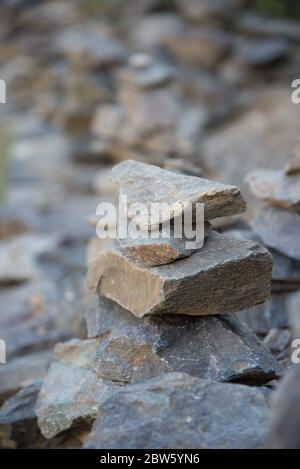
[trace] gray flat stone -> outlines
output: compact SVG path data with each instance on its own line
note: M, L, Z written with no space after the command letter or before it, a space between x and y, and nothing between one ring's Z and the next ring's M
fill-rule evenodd
M112 169L111 176L112 180L120 186L120 194L127 196L129 205L137 202L144 203L149 208L151 203L166 203L170 204L171 217L166 214L160 218L162 223L179 215L183 212L183 208L190 208L196 203L205 203L205 219L208 220L219 217L236 214L245 211L246 207L246 203L238 188L234 186L225 185L209 180L174 173L155 166L131 160L122 163L116 166ZM147 214L142 214L134 217L135 222L140 225L142 229L148 229L149 223Z
M251 192L259 199L265 200L274 205L284 208L292 209L296 211L300 211L300 175L287 176L283 171L259 169L260 170L255 170L248 175L246 179L250 187Z
M101 403L101 412L95 422L92 431L85 444L85 448L187 448L257 448L263 446L266 436L267 407L265 394L262 390L238 385L207 382L183 373L169 373L145 382L131 385L119 390Z
M99 305L90 310L86 317L89 336L103 338L97 349L97 361L95 367L98 375L104 379L116 382L132 382L149 378L163 371L182 371L198 377L213 380L261 384L281 375L282 370L280 366L253 333L233 315L226 315L219 317L197 317L177 316L147 317L143 319L138 319L112 301L101 297Z
M290 294L288 298L288 322L292 335L294 339L299 339L300 337L300 291L298 291Z
M186 246L187 239L178 238L174 238L172 233L170 238L164 237L162 234L162 237L156 239L148 237L137 239L132 239L128 238L124 239L119 239L120 246L130 257L139 261L148 266L155 266L168 264L174 262L175 260L190 256L195 252L193 249L188 249ZM212 227L210 223L206 221L204 228L204 239L206 239L212 231Z
M294 212L289 211L277 208L278 207L265 207L259 211L256 217L252 220L251 224L253 229L266 245L297 261L300 261L300 246L299 242L300 224L300 215Z
M205 243L202 249L188 258L182 259L168 265L156 267L146 267L132 260L119 249L103 252L90 266L87 277L87 284L88 288L115 301L138 317L148 314L157 314L162 313L171 314L207 315L238 311L263 302L269 297L272 265L271 257L267 250L256 243L249 241L238 240L230 235L221 235L213 232ZM142 284L142 290L135 287Z

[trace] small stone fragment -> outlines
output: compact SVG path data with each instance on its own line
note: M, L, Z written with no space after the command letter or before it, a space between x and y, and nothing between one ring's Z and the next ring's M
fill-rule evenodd
M258 169L260 170L255 170L248 175L246 179L250 187L251 192L258 198L267 201L271 204L284 208L292 209L299 212L300 210L300 175L287 176L283 171L275 170L270 170Z
M168 264L173 262L176 260L192 255L195 251L186 247L187 238L174 238L173 234L169 237L165 237L155 238L149 237L134 239L127 238L125 239L119 239L120 246L130 257L148 266L155 266ZM204 227L204 239L206 239L212 231L212 226L207 221ZM155 234L152 230L151 235Z

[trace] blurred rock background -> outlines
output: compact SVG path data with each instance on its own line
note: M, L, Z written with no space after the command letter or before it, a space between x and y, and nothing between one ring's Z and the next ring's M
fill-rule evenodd
M217 228L222 230L246 227L262 203L252 196L243 178L254 168L280 169L288 160L300 134L299 106L291 101L291 82L300 76L300 8L298 0L127 0L40 0L3 0L0 4L0 76L7 84L7 103L0 105L0 257L0 337L6 340L8 364L0 367L0 404L13 396L22 399L35 399L40 385L35 381L44 378L54 345L72 337L81 338L87 336L83 316L93 301L84 291L87 245L89 257L102 248L95 240L94 217L97 204L103 200L115 200L116 190L107 178L110 166L125 159L137 159L188 174L200 175L240 187L248 200L249 210L245 215L218 222ZM289 367L289 344L298 320L294 307L290 323L286 290L273 295L267 307L250 316L245 311L245 320L279 359ZM40 433L33 413L19 417L21 431L12 431L15 420L7 416L6 407L0 416L0 447L81 446L88 428L48 441ZM32 437L24 439L23 420L28 423ZM298 290L299 275L291 290Z

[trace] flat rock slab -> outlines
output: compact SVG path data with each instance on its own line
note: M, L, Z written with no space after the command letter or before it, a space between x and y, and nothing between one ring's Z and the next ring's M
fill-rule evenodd
M233 384L213 383L193 377L183 373L169 373L145 382L131 385L114 393L101 404L101 412L95 422L92 431L85 444L85 448L131 448L165 448L257 448L262 447L265 441L267 430L267 415L268 411L265 392L259 389Z
M252 220L251 224L253 229L266 245L277 250L283 254L297 261L300 261L300 245L299 241L300 225L300 215L296 213L274 207L265 207L259 211L256 217Z
M205 219L208 220L229 215L240 213L246 210L246 202L238 188L234 186L225 185L220 183L196 177L183 175L154 166L132 160L128 160L116 166L112 169L111 176L112 180L120 186L120 195L126 195L129 204L133 204L138 202L144 204L150 209L150 203L165 203L169 204L170 210L169 214L162 214L160 222L163 223L183 213L183 210L192 208L195 203L205 203ZM134 221L144 229L149 229L149 220L147 214L142 213L133 217Z
M130 257L139 261L148 266L155 266L168 264L174 262L175 260L187 257L194 253L195 251L186 247L186 243L191 241L184 238L174 238L172 231L169 238L163 235L159 238L154 238L148 237L136 239L127 238L125 239L119 239L120 246ZM212 226L209 222L205 222L203 230L203 242L212 231Z
M296 211L300 211L300 175L287 176L284 171L268 170L261 169L251 172L246 179L250 187L251 192L258 198L269 202L280 207L292 209Z
M254 334L237 318L233 315L225 315L221 317L197 317L177 316L147 317L143 319L138 319L115 303L105 298L101 298L98 307L91 308L86 317L88 333L90 337L99 337L103 338L97 349L97 374L103 378L117 382L130 382L149 378L162 371L182 371L201 378L220 381L230 381L257 384L261 384L281 375L282 370L280 366Z
M268 251L258 244L251 241L237 240L234 236L212 233L205 243L202 249L188 258L181 259L172 264L156 267L146 267L132 260L123 252L117 249L104 252L91 264L87 277L87 286L92 290L115 301L138 317L142 317L148 314L172 314L205 315L219 314L241 310L263 302L269 297L272 266L272 260ZM136 285L142 285L139 290Z

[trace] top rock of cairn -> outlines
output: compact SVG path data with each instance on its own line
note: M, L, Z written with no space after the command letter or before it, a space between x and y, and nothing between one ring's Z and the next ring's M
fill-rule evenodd
M201 178L179 174L151 165L131 160L128 160L116 166L112 169L111 176L113 182L119 185L120 189L120 195L126 195L129 205L137 202L145 204L149 208L151 203L167 203L170 208L170 213L161 216L160 223L163 223L182 214L183 210L188 209L192 209L194 204L199 203L204 203L205 220L211 220L215 218L237 214L246 211L246 202L238 188L230 185L226 185L213 181ZM136 215L134 221L143 229L154 228L153 224L149 226L149 222L147 214Z
M90 265L87 277L87 286L101 295L111 299L138 317L142 317L148 314L168 314L211 315L237 311L265 301L269 297L272 265L271 257L266 249L251 241L238 240L232 236L215 233L210 234L211 228L210 224L194 217L192 223L197 230L202 228L198 224L202 223L203 235L200 243L195 243L193 249L187 249L186 239L174 239L175 216L180 224L185 224L185 220L178 216L186 213L185 209L193 210L196 203L204 203L205 221L218 217L239 213L245 210L246 203L238 188L195 177L182 175L164 170L154 166L127 160L112 169L112 178L120 187L120 195L127 195L127 204L144 203L148 210L151 203L167 203L170 208L166 215L163 211L159 227L149 224L148 214L142 213L135 216L131 213L127 214L141 229L141 238L135 239L120 240L120 245L99 254ZM152 237L153 229L160 231L166 222L173 225L166 239Z

